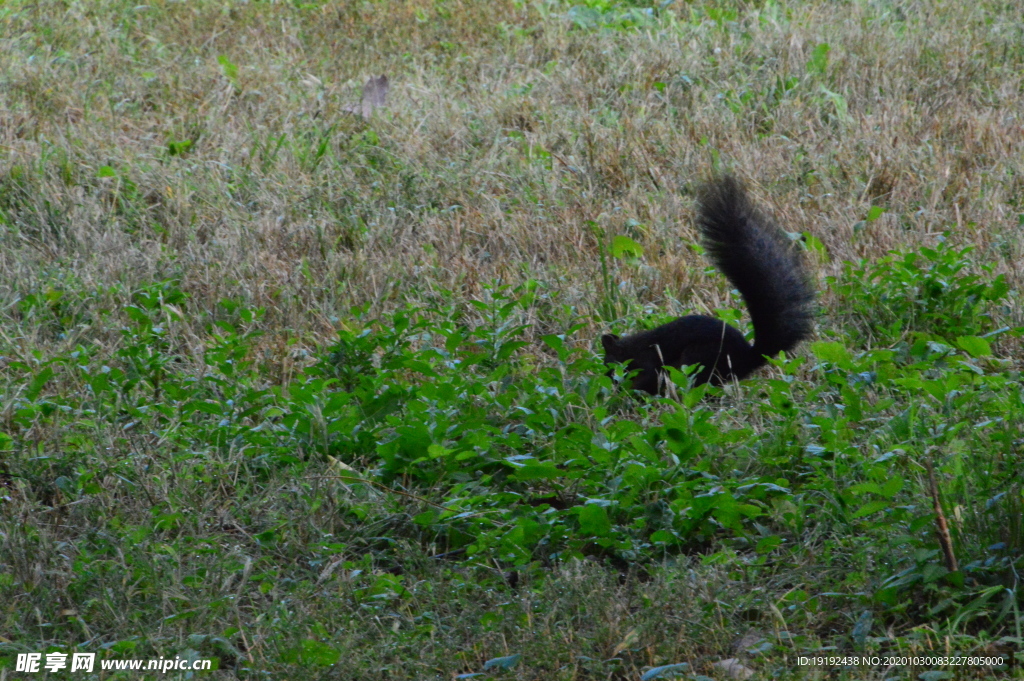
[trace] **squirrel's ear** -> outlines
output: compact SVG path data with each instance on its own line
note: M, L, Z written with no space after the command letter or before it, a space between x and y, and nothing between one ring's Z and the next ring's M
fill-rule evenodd
M606 353L613 353L617 348L617 344L620 336L613 334L604 334L601 338L602 345Z

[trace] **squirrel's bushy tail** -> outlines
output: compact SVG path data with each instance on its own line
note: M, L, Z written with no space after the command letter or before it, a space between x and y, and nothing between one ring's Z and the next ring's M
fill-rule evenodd
M779 227L751 203L742 184L734 177L725 175L705 183L699 191L697 225L709 258L741 294L749 310L755 333L753 350L757 364L764 364L764 356L773 357L781 351L789 351L811 334L814 293L800 254Z

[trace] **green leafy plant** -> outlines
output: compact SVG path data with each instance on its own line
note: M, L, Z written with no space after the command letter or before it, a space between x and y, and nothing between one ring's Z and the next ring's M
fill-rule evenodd
M948 342L959 336L979 336L996 331L991 321L997 305L1004 299L1008 291L1004 275L987 277L969 272L971 247L956 248L943 238L935 248L922 248L915 252L891 255L873 262L845 263L843 277L829 282L853 302L852 312L859 318L847 327L850 332L864 336L881 345L907 340L910 334L917 333ZM991 267L983 266L981 272L991 272Z

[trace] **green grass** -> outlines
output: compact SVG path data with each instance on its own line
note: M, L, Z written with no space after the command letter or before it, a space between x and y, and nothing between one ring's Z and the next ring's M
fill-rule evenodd
M1024 206L1021 126L1024 29L1012 3L614 3L610 2L137 3L9 2L0 6L0 673L12 678L18 652L96 652L101 659L214 657L213 678L484 678L549 679L728 678L719 662L736 658L758 678L1021 678L1020 666L799 667L800 655L1008 655L1021 647L1024 405L1019 372ZM715 169L739 173L790 232L802 234L821 289L817 339L753 379L721 389L679 387L670 398L640 399L618 391L594 352L597 335L648 327L693 310L747 326L741 303L694 245L692 186ZM932 466L958 569L951 571L938 542L928 468ZM391 83L386 107L359 116L362 83L384 73Z

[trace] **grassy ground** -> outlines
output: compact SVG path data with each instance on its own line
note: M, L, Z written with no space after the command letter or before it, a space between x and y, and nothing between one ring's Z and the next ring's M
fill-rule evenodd
M425 678L608 679L721 677L966 678L1023 674L1009 659L1022 643L1022 396L1019 371L1024 207L1024 36L1018 4L865 0L853 2L668 2L653 8L605 2L411 0L372 2L11 2L0 5L0 657L0 678L32 678L13 670L18 652L97 652L101 658L216 658L215 678ZM708 396L680 389L677 399L636 401L615 391L594 353L598 334L644 328L692 310L744 323L741 303L694 245L692 187L715 169L738 173L790 231L803 233L820 288L817 340L759 377ZM1004 665L895 664L799 666L801 655L1001 655ZM362 105L363 83L382 73L390 79L385 108ZM936 495L950 530L954 567L937 541Z

